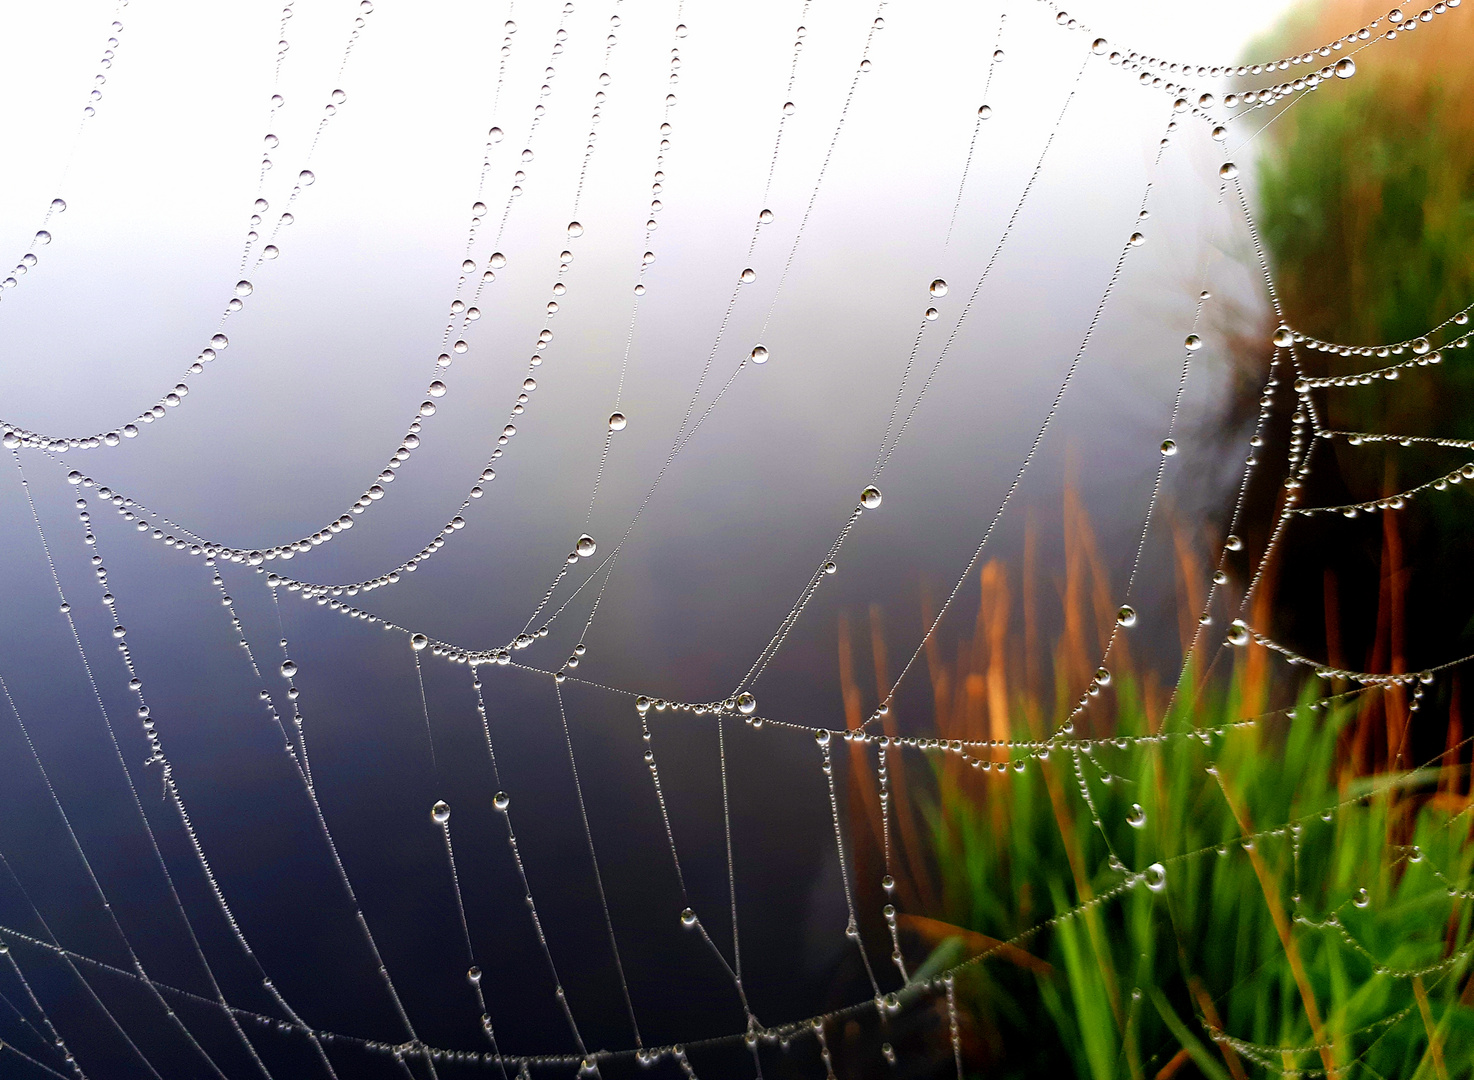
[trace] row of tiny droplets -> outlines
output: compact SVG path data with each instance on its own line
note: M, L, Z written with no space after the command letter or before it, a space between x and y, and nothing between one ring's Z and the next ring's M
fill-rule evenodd
M437 410L433 400L426 400L419 407L399 448L391 458L388 466L350 509L350 514L344 514L310 536L291 543L261 550L245 550L207 541L170 522L170 527L194 539L188 549L194 554L208 553L212 556L255 565L275 559L288 560L330 540L335 534L353 527L353 515L360 515L385 494L384 483L392 482L396 470L419 445L423 419L433 415ZM394 571L370 582L349 586L350 595L360 589L398 582L400 571L410 570L444 544L444 537L465 526L464 520L458 513L427 548ZM468 307L458 297L451 304L451 321L447 323L447 338L457 316L466 314L461 328L464 333L466 323L478 319L480 312L475 306ZM450 351L441 353L434 363L438 370L451 365L451 351L459 355L470 348L464 338L458 338ZM489 465L481 474L479 483L472 488L460 509L464 510L471 499L480 498L484 492L481 484L495 477ZM527 392L537 385L528 378L512 411L519 415L527 399ZM115 505L144 508L122 495L104 489ZM436 378L429 386L429 397L436 398L446 394L445 384ZM478 200L473 208L472 233L479 224L486 206ZM467 275L475 271L475 263L467 258L462 266L461 286L465 284ZM490 256L489 265L497 269L505 265L506 258L498 252ZM566 33L560 21L554 56L561 52ZM495 273L489 269L479 278L482 284L495 279ZM488 153L493 142L499 141L500 128L493 127ZM96 482L77 472L72 478L74 482ZM560 280L555 286L555 292L561 293L565 288ZM503 446L510 436L504 433L499 442ZM564 8L564 16L571 13L572 4ZM572 256L564 252L564 267ZM521 189L517 185L508 203ZM502 455L499 449L493 452L493 459ZM545 347L547 338L539 342L539 348ZM508 41L512 31L509 26ZM530 148L523 153L531 154Z
M129 0L117 0L107 39L82 112L82 120L78 126L57 188L63 187L79 142L88 120L94 116L96 103L101 100L107 72L112 66L124 27L119 17L127 6ZM40 224L25 253L9 275L0 281L0 301L4 298L5 291L17 288L22 280L39 261L37 250L50 244L53 238L48 230L52 217L66 211L67 203L58 195L48 203Z
M66 620L115 755L122 770L133 804L171 897L175 910L185 927L196 955L215 995L216 1002L225 1008L223 995L187 915L142 804L106 708L91 664L87 657L67 599L18 454L11 451L60 602L59 609ZM115 601L108 591L106 571L82 500L78 499L78 511L86 545L95 548L90 561L99 582L103 601L116 620ZM100 900L123 944L137 975L148 983L147 973L112 910L79 843L77 849ZM150 981L156 1000L178 1031L215 1074L223 1076L218 1067L177 1014L170 1008ZM132 666L131 656L125 641L126 629L118 623L112 632L130 676L129 688L140 694L139 716L149 724L148 709L141 696L141 685ZM232 1019L232 1026L260 1068L264 1069L237 1022ZM167 788L177 799L177 789Z
M180 382L162 396L155 404L121 427L91 436L62 436L30 431L18 425L3 422L3 445L8 448L25 446L63 452L69 449L91 449L117 446L124 438L134 438L146 427L165 417L168 409L178 407L189 392L189 380L230 345L229 338L221 331L217 331L186 370ZM304 188L315 182L315 174L307 166L323 130L347 97L341 88L332 91L306 159L288 198L287 209L278 219L272 235L295 220L290 211ZM251 246L260 238L257 229L268 206L267 200L258 195L253 204L242 256L243 266ZM222 326L230 315L242 309L246 298L254 291L254 284L243 276L232 289L233 294L221 313ZM372 8L371 0L360 0L359 10L344 51L344 63ZM280 252L276 244L268 243L261 250L255 263L277 258ZM281 103L280 94L272 94L271 117ZM276 144L276 136L268 132L264 139L269 149ZM51 206L58 212L65 209L65 203L57 198ZM263 171L271 166L269 156L263 160ZM43 233L37 235L49 242L49 234Z
M126 629L120 624L113 629L129 678L128 686L137 695L139 719L152 753L144 765L158 764L163 782L214 897L238 944L251 963L262 986L293 1023L301 1025L302 1021L266 973L234 914L209 863L175 780L172 767L165 755L157 726L144 696L143 686L126 640ZM285 751L293 757L309 793L316 800L307 763L307 749L301 714L297 704L298 690L289 682L297 667L289 660L284 660L280 673L289 680L288 697L292 703L294 723L301 738L300 760L269 692L262 686L259 697L285 741ZM244 632L243 626L214 563L211 559L207 564L231 622L233 631L249 662L258 682L264 682ZM109 591L108 579L86 507L86 500L78 498L78 516L86 531L86 540L93 547L97 575L104 601L117 619L116 600ZM331 1076L336 1075L316 1037L309 1035L318 1056Z

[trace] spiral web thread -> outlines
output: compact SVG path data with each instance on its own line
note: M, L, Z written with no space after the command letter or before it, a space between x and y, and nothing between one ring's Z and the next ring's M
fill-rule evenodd
M9 1055L42 1074L87 1077L86 1063L76 1058L25 969L41 957L61 962L94 1009L95 1022L106 1025L150 1076L162 1077L126 1023L92 987L100 974L144 989L170 1027L211 1074L228 1075L191 1024L173 1005L192 1005L190 1016L212 1014L226 1021L253 1074L273 1076L257 1046L273 1038L307 1039L320 1073L335 1077L334 1056L351 1052L390 1058L403 1075L438 1077L437 1062L480 1066L527 1077L530 1068L569 1068L597 1074L604 1062L632 1056L644 1063L668 1061L690 1080L695 1080L687 1050L745 1044L760 1077L763 1045L812 1038L825 1075L834 1076L834 1058L825 1031L839 1021L870 1015L884 1027L901 1011L931 1005L947 1016L947 1048L959 1076L963 1074L955 976L1009 949L1144 888L1165 889L1181 865L1210 856L1211 849L1182 852L1146 867L1128 867L1111 845L1106 824L1101 819L1091 777L1110 782L1111 771L1096 758L1099 747L1074 736L1074 722L1098 701L1098 690L1109 683L1107 664L1122 632L1136 620L1128 606L1112 631L1101 655L1101 673L1056 731L1028 740L941 741L931 738L880 735L872 730L942 624L1033 462L1096 332L1131 252L1142 241L1133 231L1126 238L1084 335L1018 470L954 587L882 698L878 709L854 729L759 714L753 689L832 571L834 560L867 513L879 509L878 482L904 437L914 430L927 392L982 291L1002 247L1024 209L1082 79L1094 65L1110 65L1135 75L1146 91L1163 91L1171 102L1166 134L1151 166L1155 171L1180 125L1200 126L1224 143L1230 128L1263 109L1282 107L1233 148L1241 151L1284 112L1322 84L1333 94L1337 78L1353 77L1355 55L1452 15L1457 1L1416 12L1404 5L1314 52L1251 65L1193 65L1118 50L1048 0L999 13L995 48L1003 39L1005 19L1035 18L1040 6L1064 32L1062 48L1083 48L1083 61L1047 134L1032 172L922 385L902 413L909 379L922 353L932 309L921 322L898 387L870 485L747 674L725 699L709 702L666 701L637 689L604 685L575 675L583 644L564 663L542 667L524 662L517 654L543 638L591 584L592 594L581 638L593 625L621 554L677 456L696 438L730 386L767 357L759 343L712 394L708 381L735 311L742 305L754 275L742 266L671 448L618 542L588 573L581 560L596 553L592 538L585 536L562 558L542 598L514 641L474 649L384 619L382 616L344 601L402 581L473 523L463 516L495 477L494 463L507 452L519 419L531 406L535 372L554 337L551 329L560 301L550 301L521 392L497 448L454 515L411 559L359 583L324 584L266 569L278 560L282 564L334 538L385 496L396 470L428 436L435 399L447 391L439 376L467 349L477 303L508 257L488 248L499 244L520 186L506 196L499 224L488 245L481 229L488 212L481 199L493 155L506 137L498 124L491 125L450 317L425 401L417 410L398 451L351 509L306 537L268 550L243 549L198 534L82 471L69 470L66 478L82 497L76 501L83 542L90 551L104 602L118 619L91 509L113 508L137 529L187 559L202 559L260 690L270 725L279 733L343 892L354 907L365 949L374 957L381 991L391 1003L403 1029L395 1038L372 1039L316 1026L298 1014L272 983L236 918L196 831L162 742L169 720L153 717L143 696L142 679L120 622L114 634L130 690L136 693L152 752L145 764L159 769L165 801L176 813L192 862L275 1008L276 1016L233 1005L216 979L175 883L180 868L165 861L155 830L164 828L149 815L115 736L94 662L71 616L50 538L32 499L23 459L49 460L66 469L64 454L119 445L184 403L189 381L227 346L223 334L187 372L185 381L163 395L152 409L102 435L44 434L6 423L4 441L12 452L32 520L72 637L141 825L170 896L173 918L183 929L211 992L205 996L158 979L144 965L116 916L7 685L0 683L11 718L21 734L75 855L92 884L99 911L128 956L127 967L114 964L63 945L10 862L0 853L5 874L29 910L34 931L0 925L6 966L22 993L16 999L0 993L1 1016L12 1016L22 1036L0 1041L0 1060ZM479 980L483 977L464 898L457 860L467 858L452 847L448 810L433 812L456 907L458 934L490 1051L433 1046L419 1039L336 847L307 758L307 725L299 705L286 622L278 599L284 590L332 614L368 623L405 639L412 650L418 700L433 758L433 714L426 690L421 653L447 663L469 665L497 808L561 1012L577 1052L510 1053L499 1044ZM886 881L889 883L893 844L887 757L909 753L958 758L981 770L1038 768L1053 752L1067 760L1075 790L1109 850L1117 882L1043 921L942 971L910 973L902 955L893 906L886 913L899 984L872 965L857 922L863 894L852 880L831 742L842 739L861 748L879 770ZM739 947L738 885L731 819L735 793L729 789L726 726L740 720L774 742L798 732L817 739L848 921L844 928L862 963L872 997L841 1008L791 1021L763 1023L750 1007ZM1325 342L1296 331L1285 322L1267 258L1235 165L1229 159L1220 171L1219 203L1238 211L1280 327L1253 437L1255 447L1273 418L1283 380L1293 381L1292 447L1283 471L1284 494L1271 524L1270 541L1248 566L1248 583L1223 642L1209 641L1213 613L1222 609L1223 572L1243 546L1237 539L1251 476L1261 464L1251 452L1232 512L1229 535L1188 657L1205 657L1210 670L1226 647L1255 643L1293 665L1311 666L1323 676L1356 684L1311 708L1322 709L1374 691L1411 690L1415 712L1424 687L1474 656L1443 661L1414 674L1334 669L1279 642L1244 619L1275 551L1296 520L1317 515L1393 514L1474 480L1474 462L1372 501L1325 507L1301 504L1313 457L1321 443L1427 445L1453 450L1474 450L1469 441L1382 432L1344 432L1325 428L1314 394L1386 383L1452 359L1472 338L1460 328L1467 325L1473 304L1451 314L1419 338L1368 347ZM662 1046L645 1045L639 1034L637 1007L620 956L618 922L605 892L596 832L579 778L574 752L576 717L566 707L563 687L569 683L633 701L640 723L650 775L681 898L680 923L695 930L732 986L745 1019L738 1031ZM590 1049L559 978L549 933L538 916L534 884L512 828L479 668L508 667L551 682L603 922L634 1044L624 1049ZM730 962L689 903L678 847L679 827L665 795L650 724L650 713L710 717L720 760L726 865L732 931ZM688 35L683 4L675 4L670 86L656 143L653 194L643 244L653 246L638 260L636 298L631 310L609 434L593 475L585 527L592 521L601 483L609 467L613 417L620 414L645 269L655 259L655 215L662 209L682 41ZM291 714L285 719L274 698L282 690L269 687L219 568L234 562L254 569L268 588L281 648ZM871 22L761 326L766 332L804 236L847 116L865 106L864 75L884 58L879 45L886 3L863 15ZM1160 466L1156 471L1124 599L1131 598L1173 446L1207 292L1194 309ZM242 256L245 268L258 241L265 244L250 264L253 273L278 254L269 242L291 223L291 212L316 180L307 168L344 94L336 91L307 148L285 209L263 240L254 227L262 223L257 215ZM1472 946L1417 967L1383 965L1342 923L1296 915L1298 923L1338 939L1377 964L1377 975L1393 979L1433 978L1465 964ZM1211 746L1235 732L1298 713L1293 707L1216 726L1113 740L1118 750L1196 739ZM1214 1038L1254 1064L1277 1069L1284 1062L1324 1052L1320 1041L1296 1047L1264 1047L1210 1027ZM788 101L776 123L768 170L746 255L751 260L773 219L766 206L784 150ZM1301 355L1310 350L1365 358L1369 361L1362 374L1308 378ZM957 197L940 248L949 247L959 212L965 207L970 174L986 128L980 110L956 182ZM605 31L598 86L617 85L611 66L620 27L620 0L598 6ZM801 51L809 21L810 0L800 4L783 96L801 99ZM572 212L576 215L594 154L606 91L597 89ZM1293 839L1298 874L1301 818L1244 833L1245 848L1261 839ZM495 68L492 121L496 121L515 29L508 3L500 61ZM551 74L569 34L582 30L572 3L562 5L548 59ZM341 79L373 3L356 4L335 72ZM1253 89L1225 96L1226 116L1212 94L1197 87L1226 75L1255 79ZM274 58L274 76L279 79L294 4L285 5L280 22L282 41ZM530 119L521 144L523 160L530 162L544 105ZM571 252L560 255L553 296L563 297L570 277ZM1400 1022L1406 1013L1385 1017L1357 1034L1370 1034ZM1446 879L1451 895L1474 895L1465 881ZM1147 181L1139 217L1145 218L1155 179ZM1173 692L1194 692L1186 682L1187 662ZM575 218L567 228L571 244L584 230ZM992 67L985 74L983 96L992 94ZM1271 73L1298 68L1286 82ZM894 1064L894 1051L888 1041L882 1053ZM48 208L43 224L66 206ZM933 285L933 296L947 291L940 280ZM1354 794L1340 805L1350 805L1367 796ZM254 290L236 288L237 300ZM221 325L240 304L228 306Z

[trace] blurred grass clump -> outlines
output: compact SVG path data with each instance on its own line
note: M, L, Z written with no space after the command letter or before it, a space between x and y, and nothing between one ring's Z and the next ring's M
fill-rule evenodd
M900 931L930 950L918 980L954 969L962 1068L968 1075L1115 1077L1363 1076L1448 1078L1474 1075L1474 905L1471 801L1461 731L1450 729L1447 752L1429 762L1411 762L1403 749L1426 692L1422 683L1367 689L1318 683L1276 700L1269 654L1256 645L1215 654L1233 670L1210 680L1189 668L1176 695L1133 666L1126 637L1114 647L1105 677L1094 668L1117 616L1084 512L1072 499L1066 506L1066 567L1059 589L1065 627L1046 664L1036 645L1038 617L1030 556L1025 558L1022 635L1009 628L1014 605L1003 565L984 566L976 628L950 659L929 645L933 716L926 720L936 738L972 743L978 764L948 753L922 774L898 751L887 755L889 797L883 803L866 747L852 744L849 788L858 881L892 874ZM1197 629L1191 583L1206 579L1186 544L1178 543L1184 649ZM841 625L840 667L850 727L865 717L848 626ZM1070 734L1050 741L1089 685L1099 693ZM1398 741L1370 772L1357 746L1370 737ZM878 686L888 664L877 612L872 611L871 646ZM945 999L936 1002L942 1046L944 1050L948 1022Z

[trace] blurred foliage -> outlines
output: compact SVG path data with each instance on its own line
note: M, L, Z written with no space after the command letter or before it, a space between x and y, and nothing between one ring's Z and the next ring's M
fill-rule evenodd
M1216 632L1196 652L1175 694L1132 664L1129 632L1112 647L1104 680L1097 670L1117 612L1083 509L1071 496L1066 503L1066 557L1058 587L1065 627L1048 657L1039 654L1030 537L1021 605L1016 605L1002 564L982 568L976 629L948 659L934 640L927 648L933 706L925 727L939 739L971 744L977 765L957 754L934 755L928 771L898 750L887 754L888 799L883 803L867 747L851 744L848 795L857 882L893 875L899 933L930 951L915 980L954 970L963 1072L981 1076L1171 1077L1338 1076L1447 1078L1474 1075L1474 813L1462 729L1450 726L1444 752L1422 762L1409 757L1408 734L1420 712L1449 687L1439 683L1367 689L1318 682L1286 700L1266 649L1220 649ZM1202 569L1178 537L1184 651L1196 634ZM867 716L848 623L840 625L840 671L849 726ZM953 1072L944 997L928 1034L939 1075ZM888 663L878 612L872 611L871 654L879 692ZM1091 686L1095 696L1068 734L1046 743ZM872 918L864 936L883 941L889 929ZM1010 628L1015 606L1023 607L1023 634ZM900 722L890 712L881 718L890 735ZM1369 741L1386 743L1381 756L1367 753ZM1164 886L1142 876L1163 870Z
M1265 133L1259 166L1258 216L1290 324L1323 340L1370 345L1416 338L1474 300L1474 64L1474 15L1454 10L1431 24L1383 42L1356 54L1357 74L1347 82L1336 80L1283 109ZM1474 366L1467 353L1452 353L1435 378L1413 376L1394 388L1385 383L1363 391L1330 395L1327 407L1332 428L1421 432L1435 425L1437 435L1474 436L1474 417L1458 400L1474 390ZM1382 12L1378 5L1334 0L1297 12L1284 29L1254 50L1286 55L1318 45ZM1369 366L1366 360L1309 353L1305 361L1342 365L1323 373L1339 374Z

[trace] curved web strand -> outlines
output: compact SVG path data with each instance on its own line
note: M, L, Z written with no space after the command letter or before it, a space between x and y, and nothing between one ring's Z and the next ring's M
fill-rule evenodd
M195 361L184 370L178 383L159 397L153 406L136 415L132 420L106 431L83 436L31 431L17 424L1 420L7 447L23 445L40 448L89 450L101 447L116 447L124 438L135 438L145 429L165 417L169 409L179 407L190 391L190 379L204 372L206 365L228 346L230 340L222 333L215 333ZM315 178L309 166L318 141L346 94L339 88L332 92L309 149L302 161L298 180L272 233L272 240L283 225L294 220L290 210L304 187L312 185ZM256 231L268 203L260 197L260 187L271 164L269 154L263 161L241 258L239 274L244 276L252 244L260 237ZM222 331L231 315L242 307L244 300L254 290L251 282L243 281L234 287L233 296L220 313L220 327ZM343 60L344 66L366 20L361 16L356 19L344 45ZM268 242L258 255L255 268L266 258L275 258L279 249ZM66 210L65 200L55 199L47 216ZM268 131L278 106L275 95L267 115ZM51 235L43 228L37 235L37 243L49 244ZM24 275L27 259L34 263L34 256L29 253L17 270ZM18 279L13 276L0 283L0 296L4 285L13 285ZM288 3L283 15L282 34L292 6Z
M122 770L133 804L171 897L175 911L184 924L199 963L217 997L223 1001L219 988L175 887L173 878L164 860L151 825L144 811L130 770L122 753L93 671L75 624L43 529L18 454L12 451L22 486L65 617L117 760ZM211 1071L224 1080L225 1074L184 1023L156 994L156 1000L176 1029ZM139 975L146 980L148 976L115 918L113 922ZM237 1025L234 1030L264 1073L253 1047ZM101 897L101 888L93 876L92 882ZM111 908L104 899L104 905L112 918Z
M139 715L147 718L144 728L154 752L149 760L160 767L165 793L180 819L180 823L220 912L230 928L238 946L249 962L261 986L287 1016L296 1021L299 1017L268 976L229 904L188 812L171 763L165 755L155 720L144 696L142 681L134 662L131 650L124 636L119 642L119 652L129 676L129 685L139 701ZM92 533L90 519L84 508L86 500L78 499L80 519L94 553L99 588L115 618L120 618L117 602L109 590L109 582L97 537ZM318 1061L331 1078L337 1076L322 1046L314 1041ZM237 633L244 634L232 606L230 612ZM222 992L211 974L211 982L217 997L224 1003ZM261 1071L267 1070L251 1047L253 1059ZM237 1029L249 1047L243 1031Z
M116 55L124 25L120 20L128 0L117 0L108 23L108 37L98 62L98 71L93 74L87 96L60 171L51 189L58 194L48 204L42 214L36 231L14 270L0 282L0 300L8 290L15 289L39 260L38 248L49 246L53 239L48 227L54 217L67 209L67 204L61 196L65 194L67 181L71 173L83 135L96 111L96 103L105 95L101 87Z

